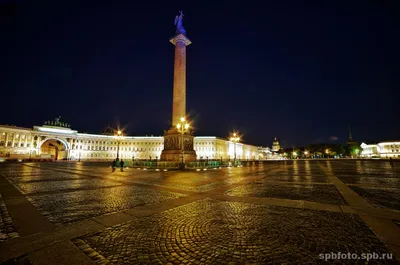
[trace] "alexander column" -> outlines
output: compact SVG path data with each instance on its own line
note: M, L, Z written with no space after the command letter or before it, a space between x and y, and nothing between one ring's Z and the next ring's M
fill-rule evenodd
M196 160L196 154L193 148L193 138L194 140L193 130L190 129L186 131L178 130L177 126L181 121L181 117L186 118L186 47L192 42L186 37L186 32L182 25L183 15L182 11L180 11L180 15L175 17L176 33L170 40L171 43L175 45L174 68L173 98L172 121L172 128L165 132L164 137L164 149L161 155L161 160L170 161L192 161Z

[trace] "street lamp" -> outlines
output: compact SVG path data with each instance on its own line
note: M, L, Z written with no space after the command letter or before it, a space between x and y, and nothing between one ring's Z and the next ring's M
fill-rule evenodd
M357 157L358 157L359 151L360 150L356 148L355 150L356 156Z
M230 137L230 141L234 142L234 165L236 162L236 143L240 141L240 137L236 134L238 133L233 133L231 139Z
M122 131L120 130L118 130L117 133L116 138L117 136L117 155L116 159L119 160L119 152L120 140L122 135Z
M182 160L182 168L184 168L184 162L185 164L184 157L184 133L188 131L190 127L189 123L187 123L185 117L181 117L180 121L181 122L176 125L177 130L181 133L181 142Z

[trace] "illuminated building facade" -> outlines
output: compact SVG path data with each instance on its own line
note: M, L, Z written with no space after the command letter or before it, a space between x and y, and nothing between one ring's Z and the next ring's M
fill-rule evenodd
M279 142L275 136L272 146L272 152L278 152L280 150L280 146Z
M360 155L361 157L372 158L387 158L400 159L400 141L384 141L376 144L370 144L362 143L361 145L362 151Z
M27 158L38 159L69 160L111 160L116 158L118 153L120 159L150 160L160 159L161 153L164 147L164 138L161 136L122 136L95 134L80 133L72 129L66 124L57 121L40 126L34 126L32 129L13 126L0 125L0 157L4 158L29 159ZM197 154L197 159L233 159L234 155L234 143L226 140L215 137L204 137L200 136L194 138L194 148ZM236 143L236 155L238 159L258 159L258 147L241 143Z

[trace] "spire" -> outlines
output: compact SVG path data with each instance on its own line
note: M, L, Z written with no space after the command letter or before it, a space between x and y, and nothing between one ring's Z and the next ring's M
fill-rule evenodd
M349 141L350 141L354 140L352 139L352 135L350 125L348 125L349 133Z

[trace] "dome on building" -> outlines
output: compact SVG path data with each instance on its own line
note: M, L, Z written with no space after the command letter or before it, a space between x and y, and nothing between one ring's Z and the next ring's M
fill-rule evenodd
M275 136L272 146L272 151L274 152L278 152L280 150L280 146L279 142Z

